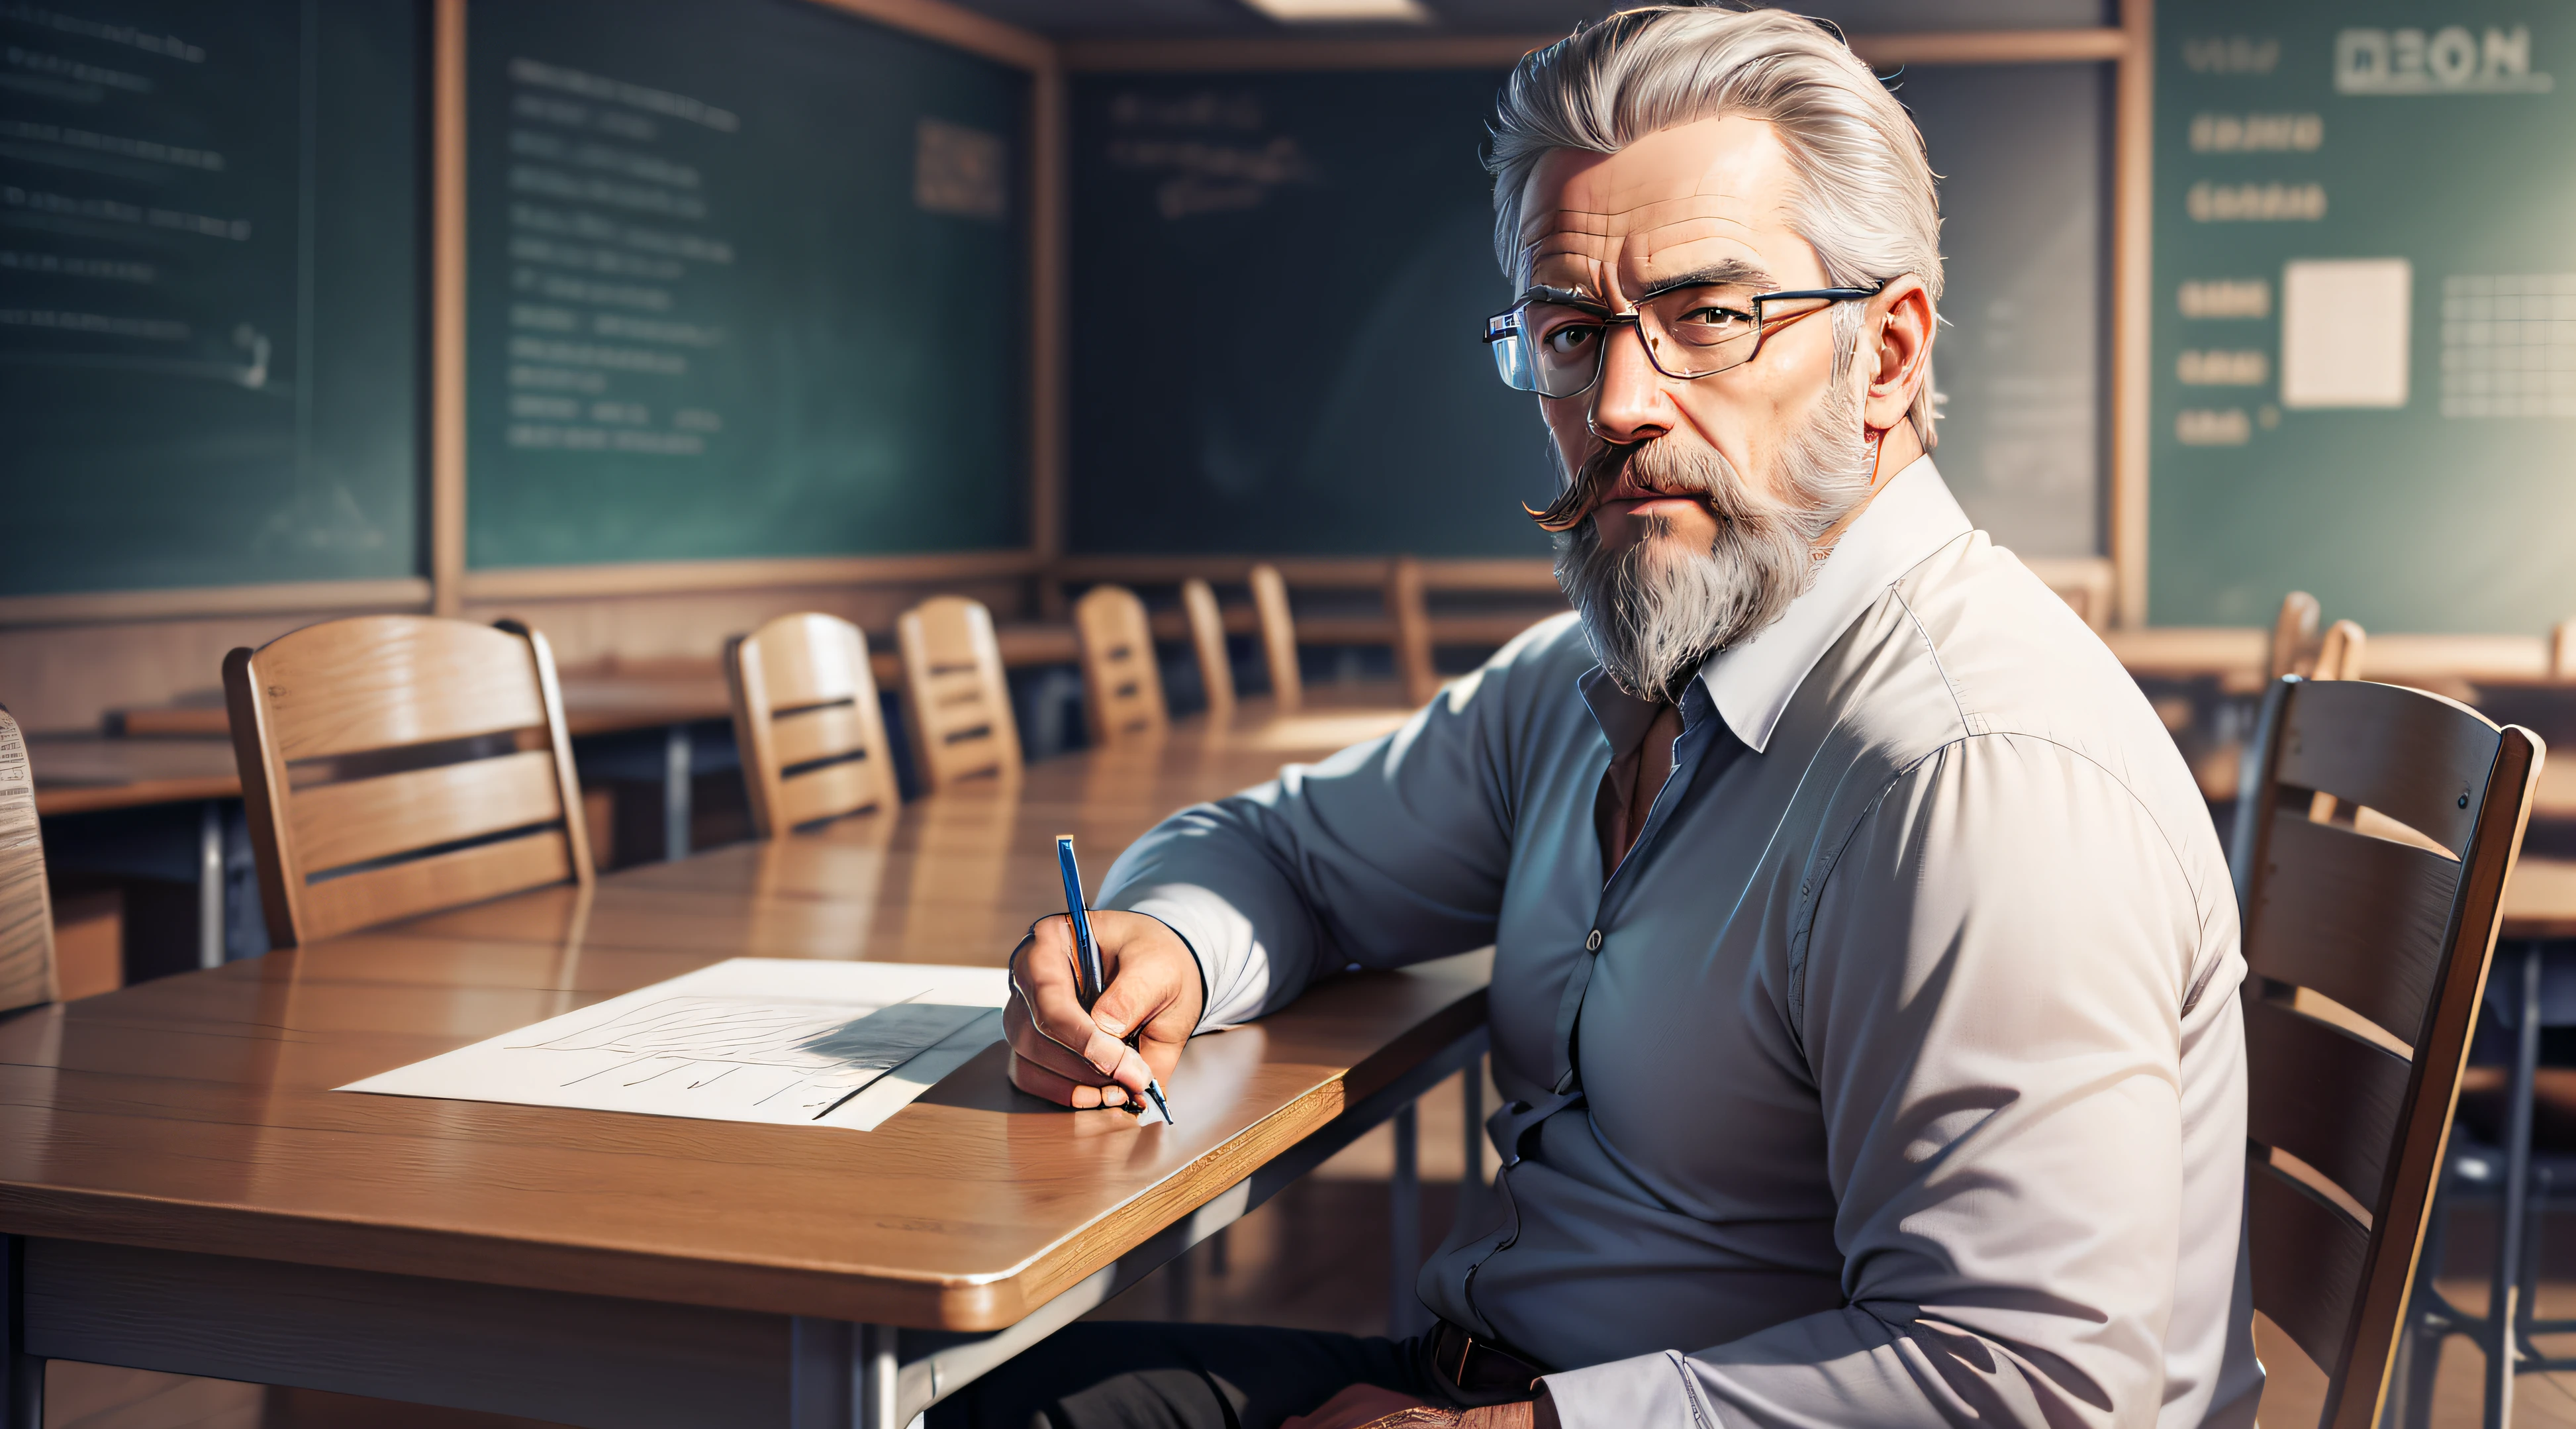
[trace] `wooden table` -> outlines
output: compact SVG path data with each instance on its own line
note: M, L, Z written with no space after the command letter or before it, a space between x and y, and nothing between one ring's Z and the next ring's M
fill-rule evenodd
M336 1093L334 1087L736 955L993 964L1058 895L1048 835L1074 832L1096 867L1169 807L1265 778L1303 740L1349 734L1347 713L1308 727L1268 720L1218 734L1185 726L1159 747L1100 750L776 844L739 845L606 878L593 893L545 889L0 1020L0 1233L6 1233L6 1325L28 1354L310 1387L602 1426L897 1425L1224 1225L1482 1052L1485 957L1331 980L1257 1026L1195 1041L1170 1082L1179 1125L1140 1129L1122 1112L1066 1113L1010 1090L995 1047L870 1134ZM12 1364L7 1429L32 1426L24 1361Z
M224 960L226 915L224 803L240 796L237 768L230 741L198 739L142 740L86 735L36 735L27 738L39 817L177 803L199 803L197 881L199 922L197 960L200 967L215 967Z

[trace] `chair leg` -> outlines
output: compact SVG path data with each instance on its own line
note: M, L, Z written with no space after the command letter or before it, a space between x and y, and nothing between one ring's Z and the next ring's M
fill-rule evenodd
M2529 1187L2534 1091L2540 1039L2539 1012L2542 967L2537 944L2525 944L2521 949L2516 1058L2510 1093L2503 1200L2498 1219L2496 1252L2487 1317L2486 1391L2483 1418L2484 1429L2505 1429L2510 1424L2518 1346L2517 1329L2523 1315L2520 1305L2520 1275Z
M2433 1386L2443 1345L2457 1329L2435 1285L2445 1255L2449 1200L2439 1193L2428 1220L2425 1242L2419 1257L2414 1291L2398 1349L2394 1382L2380 1422L2395 1429L2429 1429Z

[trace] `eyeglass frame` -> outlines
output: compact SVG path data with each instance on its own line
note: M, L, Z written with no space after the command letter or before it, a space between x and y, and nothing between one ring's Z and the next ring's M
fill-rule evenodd
M1655 359L1654 344L1645 341L1642 329L1643 303L1685 287L1715 285L1689 282L1649 291L1625 313L1613 312L1605 305L1569 290L1540 287L1527 290L1513 306L1488 317L1483 341L1489 346L1513 338L1527 339L1519 315L1534 302L1542 302L1599 316L1602 329L1591 379L1581 387L1565 394L1549 394L1536 387L1518 387L1505 376L1506 386L1551 400L1579 397L1598 387L1605 364L1610 331L1623 324L1639 329L1640 345L1652 369L1672 381L1694 381L1745 366L1757 359L1768 333L1841 302L1869 299L1886 291L1887 279L1867 288L1843 287L1777 291L1755 295L1747 301L1753 308L1751 346L1743 360L1706 372L1688 375L1669 372ZM1792 314L1774 324L1765 322L1764 304L1794 300L1824 300L1824 306ZM1503 358L1496 354L1498 372L1503 368Z

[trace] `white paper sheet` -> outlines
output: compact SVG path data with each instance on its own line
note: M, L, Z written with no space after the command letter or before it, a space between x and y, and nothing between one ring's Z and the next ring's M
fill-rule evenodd
M354 1092L565 1107L719 1120L871 1130L999 1038L1007 981L1001 968L736 958L338 1089Z
M2407 404L2410 354L2411 264L2403 258L2381 259L2294 260L2286 264L2282 288L2281 403L2286 408L2402 408Z

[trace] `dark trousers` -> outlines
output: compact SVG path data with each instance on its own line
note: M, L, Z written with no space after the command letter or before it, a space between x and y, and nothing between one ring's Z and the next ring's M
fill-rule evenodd
M930 1429L1273 1429L1288 1417L1310 1412L1349 1384L1368 1383L1446 1405L1452 1398L1427 1371L1420 1340L1394 1341L1315 1331L1233 1325L1079 1321L1052 1336L929 1410Z

